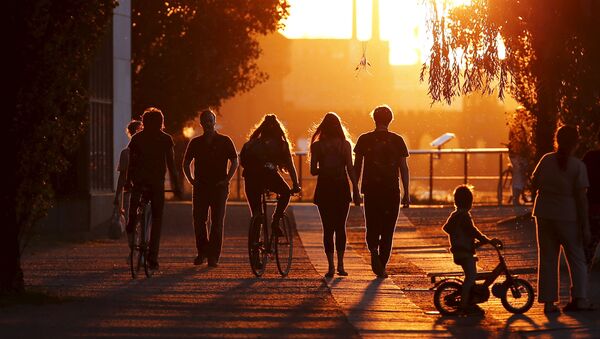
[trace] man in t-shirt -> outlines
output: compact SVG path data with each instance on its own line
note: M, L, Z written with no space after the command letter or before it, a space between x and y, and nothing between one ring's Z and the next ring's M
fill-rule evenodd
M371 256L371 264L373 272L379 277L388 277L385 268L391 253L393 236L401 200L404 207L408 207L410 202L409 193L409 169L407 164L408 150L403 138L398 134L388 131L388 127L393 119L392 110L386 104L375 108L371 113L375 123L375 130L364 134L359 137L354 149L355 155L354 169L359 180L364 165L364 172L360 191L364 194L364 199L366 226L366 240ZM400 200L399 175L402 180L403 196Z
M162 131L164 120L164 116L158 108L150 107L145 110L142 116L143 130L133 135L129 145L129 161L126 181L132 188L130 203L129 217L126 229L130 246L133 244L133 232L136 220L136 214L142 194L146 194L151 204L152 218L152 225L150 235L149 253L148 262L151 269L158 269L158 259L164 202L164 180L167 167L170 174L171 184L175 189L176 196L180 195L177 183L177 175L175 170L174 161L173 141L170 135Z
M215 130L216 118L215 114L209 110L203 110L200 115L200 122L203 128L203 135L194 138L189 142L184 156L183 167L185 176L193 187L193 220L198 254L194 261L194 265L201 265L206 257L210 267L217 267L222 245L223 227L230 181L238 166L237 152L231 139L224 135L220 134ZM210 236L207 231L207 222L209 207L211 219ZM192 178L190 167L192 160L194 164L194 174Z

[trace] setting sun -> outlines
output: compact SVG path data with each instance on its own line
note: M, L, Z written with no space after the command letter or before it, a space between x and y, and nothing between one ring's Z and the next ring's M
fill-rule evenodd
M390 54L388 59L392 65L412 65L424 61L423 52L428 49L428 41L425 24L427 8L419 1L379 0L380 39L389 41ZM352 22L353 0L330 0L325 2L318 0L290 0L290 15L286 22L286 26L282 33L289 39L350 39L352 35ZM370 40L372 36L372 0L355 0L357 11L357 38L362 41ZM446 1L446 9L470 3L470 0Z

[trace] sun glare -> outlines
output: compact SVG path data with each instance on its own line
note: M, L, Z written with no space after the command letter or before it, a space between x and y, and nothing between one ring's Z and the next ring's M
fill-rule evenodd
M413 0L379 0L380 34L381 39L389 42L390 53L389 58L391 65L413 65L422 62L430 44L428 39L425 22L427 9L421 1ZM286 22L286 26L281 34L290 39L350 39L352 35L352 20L353 0L289 0L290 6L290 14ZM371 23L372 17L372 0L356 0L357 16L357 38L363 41L370 40L372 35ZM445 1L446 10L457 6L470 4L472 0L437 0L440 9Z

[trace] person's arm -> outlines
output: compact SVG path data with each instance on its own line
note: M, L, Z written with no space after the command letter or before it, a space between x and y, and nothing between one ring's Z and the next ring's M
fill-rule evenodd
M195 185L195 181L191 173L191 165L193 158L193 157L190 150L190 146L192 142L193 141L190 141L187 146L184 155L184 159L182 165L184 175L187 181L193 186Z
M400 160L400 169L399 167L403 188L403 192L402 203L403 207L409 207L410 203L410 199L409 188L410 178L409 169L406 157L401 157Z
M293 161L291 153L287 150L287 158L285 167L288 171L293 184L292 192L297 193L301 191L298 181L296 169Z
M239 166L239 164L237 156L229 159L229 166L226 179L216 184L218 185L222 185L229 186L229 184Z
M360 153L355 153L354 165L353 167L355 175L357 182L360 180L361 176L362 169L363 165L364 156Z
M350 143L346 141L344 149L345 157L346 161L345 168L346 166L346 171L351 182L353 191L353 201L356 206L360 206L362 202L362 198L361 197L357 179L355 174L354 167L352 161L352 152Z
M128 161L125 159L126 155L126 150L122 150L120 156L118 168L119 175L118 176L116 189L113 204L116 205L120 205L121 198L125 183Z
M171 188L172 186L175 196L180 197L181 195L181 190L179 186L178 177L175 167L174 152L173 145L172 145L167 149L166 158L166 163L170 176Z

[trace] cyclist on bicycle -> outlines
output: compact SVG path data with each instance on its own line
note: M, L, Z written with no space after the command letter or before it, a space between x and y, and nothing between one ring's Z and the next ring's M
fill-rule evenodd
M181 196L177 184L177 175L175 171L174 160L173 142L170 135L162 131L164 119L163 113L158 108L150 107L145 110L142 116L143 130L134 135L129 144L129 163L126 181L131 190L129 217L126 229L130 248L133 244L133 232L135 227L137 210L142 194L145 194L151 204L152 218L152 226L150 235L149 254L148 262L151 269L158 269L158 257L164 202L164 180L167 166L171 177L171 183L177 196Z
M279 195L278 201L272 219L271 227L275 235L281 236L283 233L279 226L280 221L289 202L291 193L300 192L296 171L292 158L291 146L288 140L286 131L275 115L271 114L265 116L263 120L251 133L249 139L244 145L240 153L240 159L245 180L245 192L253 216L260 213L260 197L263 191L267 189ZM292 190L278 172L283 171L289 173L293 183Z
M470 212L473 200L473 194L469 187L465 185L459 185L454 191L455 209L442 227L443 231L448 234L449 241L454 263L462 267L464 274L464 280L461 293L461 312L465 314L483 314L483 309L476 305L469 305L469 297L471 289L475 284L477 273L476 263L477 259L475 254L476 240L480 243L492 243L494 246L499 243L498 239L491 239L482 233L474 224Z

